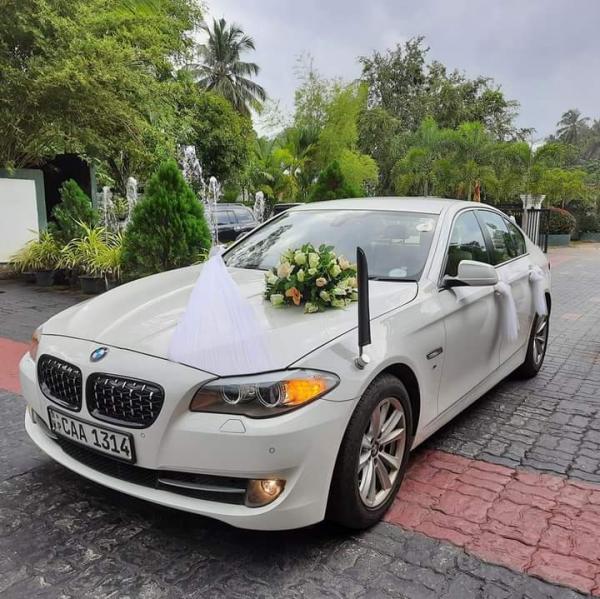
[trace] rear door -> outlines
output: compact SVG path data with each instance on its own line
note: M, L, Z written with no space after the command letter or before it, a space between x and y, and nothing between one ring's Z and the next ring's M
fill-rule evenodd
M530 262L526 247L525 240L520 230L511 222L498 213L490 210L479 209L477 213L489 246L492 262L496 267L499 279L510 284L513 297L516 305L519 322L519 333L516 340L511 341L502 336L500 346L500 364L504 363L525 345L528 341L532 319L532 297L531 286L529 282L529 266Z

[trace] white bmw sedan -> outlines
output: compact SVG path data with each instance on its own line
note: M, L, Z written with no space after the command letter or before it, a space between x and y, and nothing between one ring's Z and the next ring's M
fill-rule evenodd
M168 360L169 342L203 266L183 268L135 281L64 311L42 324L20 366L21 385L28 404L25 425L32 440L57 462L87 478L118 491L162 505L215 518L239 527L270 530L302 527L328 518L353 528L364 528L378 521L390 506L402 481L410 451L513 371L533 377L543 364L548 335L550 273L547 258L504 213L483 204L431 198L384 198L334 201L299 206L277 216L232 245L223 256L228 270L264 325L276 363L272 372L248 372L246 376L224 377ZM337 254L352 258L360 245L368 260L368 293L347 308L306 315L295 306L276 308L263 299L265 271L276 265L282 252L306 243L333 245ZM507 335L503 303L508 290L519 334ZM534 297L533 271L542 287L543 311ZM359 324L367 300L370 316Z

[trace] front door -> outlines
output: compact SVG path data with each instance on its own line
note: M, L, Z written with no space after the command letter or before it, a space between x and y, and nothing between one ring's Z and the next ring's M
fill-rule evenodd
M460 287L440 289L438 296L439 304L443 312L446 331L446 343L437 412L442 413L489 376L499 365L499 334L500 324L498 303L493 286L483 287ZM483 233L474 211L470 210L461 213L455 218L447 251L444 275L456 276L460 260L473 260L490 263L490 258Z

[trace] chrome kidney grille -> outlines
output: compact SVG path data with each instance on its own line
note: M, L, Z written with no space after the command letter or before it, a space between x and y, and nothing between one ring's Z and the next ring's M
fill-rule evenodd
M88 377L86 385L86 401L88 410L92 416L100 420L114 424L137 428L144 428L150 426L158 417L164 401L164 390L159 385L152 383L109 374L95 373Z
M77 411L81 410L82 396L82 373L80 369L73 365L48 355L43 355L38 359L37 369L38 379L40 387L44 395L53 402L70 410Z

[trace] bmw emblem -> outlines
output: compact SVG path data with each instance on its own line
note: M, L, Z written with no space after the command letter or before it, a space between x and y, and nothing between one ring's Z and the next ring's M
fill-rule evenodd
M99 347L92 352L90 356L90 360L93 362L97 362L101 360L107 355L108 351L109 351L107 347Z

